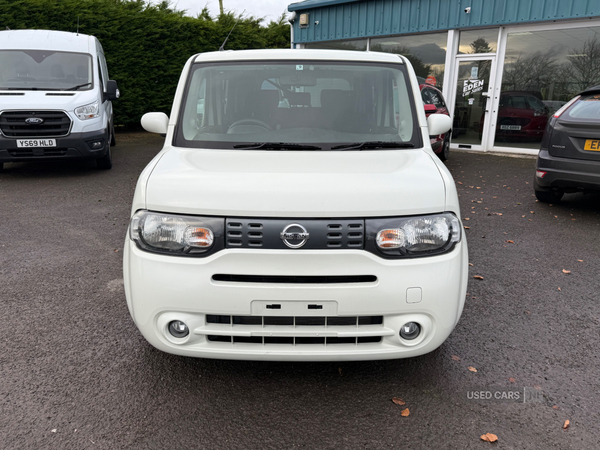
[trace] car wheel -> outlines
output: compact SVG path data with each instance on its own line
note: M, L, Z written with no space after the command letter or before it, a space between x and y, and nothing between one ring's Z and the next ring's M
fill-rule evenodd
M108 139L107 140L107 151L105 155L97 159L96 160L96 165L98 169L104 170L108 170L112 168L112 161L111 142L110 138Z
M562 198L565 192L561 190L549 190L547 191L535 190L535 195L538 201L546 203L558 203Z
M450 148L450 137L448 133L442 145L442 150L438 155L438 156L441 161L445 161L449 158Z

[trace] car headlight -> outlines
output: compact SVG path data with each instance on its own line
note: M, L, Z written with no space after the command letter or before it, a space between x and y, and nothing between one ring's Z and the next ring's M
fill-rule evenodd
M130 238L143 250L160 253L188 256L204 256L223 247L223 237L224 219L205 217L177 215L146 211L137 211L130 221Z
M75 108L74 112L77 117L81 120L85 120L93 118L99 117L99 105L98 101L93 102L93 103Z
M452 212L432 215L411 217L376 219L370 219L366 220L367 240L367 249L389 257L413 257L435 255L447 252L453 249L456 243L461 241L461 229L459 220Z

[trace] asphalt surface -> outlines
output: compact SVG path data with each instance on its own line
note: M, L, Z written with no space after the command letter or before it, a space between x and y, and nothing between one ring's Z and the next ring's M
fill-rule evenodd
M448 164L457 181L472 264L467 299L462 319L449 339L435 352L413 359L373 362L315 363L278 363L207 360L178 357L155 350L140 335L129 317L124 297L122 277L122 251L134 188L139 172L160 149L163 139L146 133L118 135L112 171L98 171L88 164L7 164L0 176L0 449L32 449L287 448L397 448L600 449L600 326L600 194L567 194L559 205L537 203L531 188L535 159L453 152ZM494 445L480 439L484 433L494 433L499 439ZM488 400L474 400L474 391L493 396ZM392 403L394 396L403 399L405 406ZM408 407L410 416L400 415Z

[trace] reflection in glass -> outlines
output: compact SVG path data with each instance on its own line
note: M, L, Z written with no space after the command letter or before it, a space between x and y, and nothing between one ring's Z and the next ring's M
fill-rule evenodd
M495 53L497 49L498 28L491 29L487 29L471 31L460 31L459 50L459 54L470 54L491 53Z
M348 50L357 51L367 51L367 39L357 39L355 40L333 41L317 42L305 44L305 48L316 49Z
M600 27L584 27L573 29L510 33L508 38L502 84L502 90L496 126L495 146L538 148L549 117L573 97L588 87L600 84Z
M400 54L406 57L412 64L417 76L421 78L421 84L430 84L442 90L443 82L447 43L447 32L442 33L426 34L407 36L402 36L379 38L372 38L371 43L370 50L389 53Z

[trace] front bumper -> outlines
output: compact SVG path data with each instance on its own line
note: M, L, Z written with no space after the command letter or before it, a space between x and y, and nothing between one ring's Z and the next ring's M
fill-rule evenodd
M56 147L46 148L17 148L17 138L8 138L4 136L0 136L0 163L13 162L72 160L95 159L99 158L105 155L108 150L107 131L105 128L100 130L91 132L72 133L64 137L50 138L56 140ZM103 145L98 150L94 150L90 147L89 142L96 141L103 140Z
M186 356L225 359L297 361L364 360L405 358L428 353L442 344L457 324L463 309L467 283L468 269L467 247L464 238L450 253L439 256L406 260L387 260L362 250L275 250L227 249L205 258L184 258L158 255L142 251L127 237L124 250L124 274L127 302L132 318L143 335L154 347L166 352ZM287 284L213 281L214 274L261 275L338 275L375 275L377 280L363 283L321 284ZM251 324L215 323L207 320L207 315L252 317L259 322ZM400 327L411 320L421 325L421 334L413 341L402 340L399 335ZM183 320L191 331L184 339L175 338L166 331L171 320ZM350 326L330 326L328 318L357 317L357 322ZM324 325L301 326L299 318L318 319L326 316ZM358 317L382 317L380 322L362 325ZM291 323L277 323L277 317L290 319ZM271 304L279 304L279 309L268 309Z
M600 162L595 161L556 157L551 156L547 150L543 149L539 152L535 169L547 172L543 178L535 176L535 188L538 190L549 190L555 188L579 190L600 190Z

